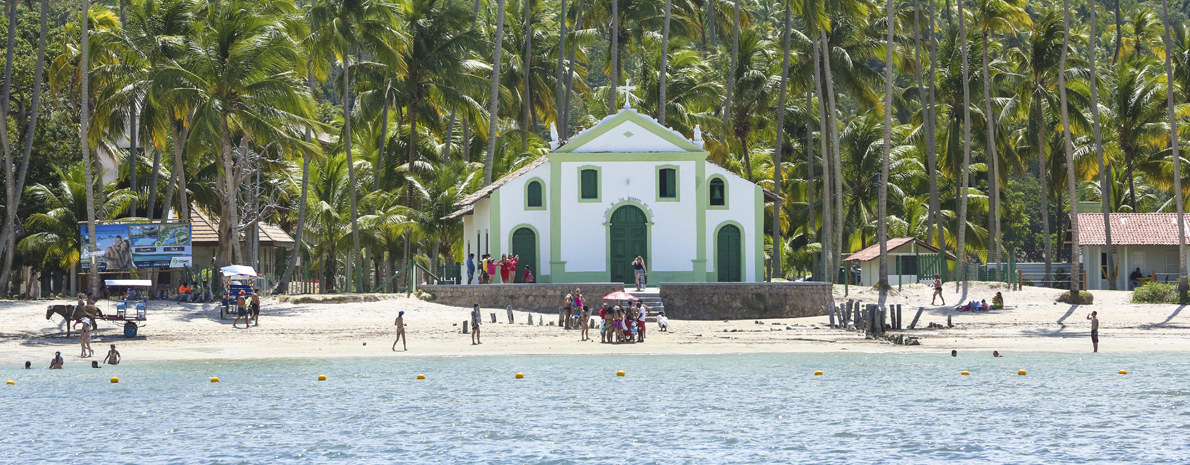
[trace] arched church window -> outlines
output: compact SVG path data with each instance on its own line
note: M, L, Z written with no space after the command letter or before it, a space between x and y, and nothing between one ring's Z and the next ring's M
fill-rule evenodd
M542 186L541 182L536 181L532 181L528 184L527 191L527 207L533 208L535 207L543 207Z
M709 190L710 199L709 204L712 206L726 206L726 186L724 180L717 178L710 181Z

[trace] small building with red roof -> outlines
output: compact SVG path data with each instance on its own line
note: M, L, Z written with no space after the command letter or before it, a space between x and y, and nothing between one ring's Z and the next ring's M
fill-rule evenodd
M899 237L887 239L889 281L890 285L916 283L920 281L931 281L940 264L937 258L940 251L935 247L914 237ZM859 283L853 280L851 284L872 286L878 281L879 273L880 243L876 243L844 258L850 267L859 266ZM945 253L947 263L955 260L953 254Z

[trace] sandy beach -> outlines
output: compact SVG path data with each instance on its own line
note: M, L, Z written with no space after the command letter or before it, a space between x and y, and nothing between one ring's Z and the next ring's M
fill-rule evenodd
M782 352L999 350L1004 351L1090 351L1089 323L1085 318L1090 311L1099 311L1101 351L1190 351L1190 314L1173 305L1130 304L1131 292L1095 291L1095 305L1077 307L1054 302L1060 291L1038 287L1013 291L978 282L967 289L968 298L990 299L997 288L1004 292L1008 309L986 312L955 312L960 295L952 283L944 289L948 306L926 306L916 329L896 332L921 338L920 346L906 346L865 339L855 332L828 328L828 317L739 321L672 321L673 331L661 334L654 323L648 325L646 343L599 344L597 330L590 331L596 342L580 342L579 332L547 325L555 316L534 314L534 326L524 325L528 312L514 312L515 324L508 324L505 309L484 309L483 345L470 345L470 335L462 333L462 322L468 318L469 309L446 306L400 295L385 295L372 302L322 303L285 303L271 297L264 299L260 325L245 329L232 328L232 319L220 320L218 305L150 301L148 320L135 339L125 339L120 326L101 321L92 345L99 359L110 343L115 343L127 361L277 358L444 356L547 354L704 354ZM54 351L62 351L69 361L80 361L77 331L67 338L61 316L45 319L46 305L72 303L64 301L0 301L0 363L48 362ZM914 284L890 295L887 303L903 305L906 328L920 305L929 304L930 288ZM393 353L394 317L404 310L410 350ZM834 296L839 303L852 298L869 304L879 297L869 289L851 288L848 296L839 285ZM954 328L924 330L931 322L945 325L951 315ZM546 326L537 326L539 317L546 316ZM490 323L490 313L496 313L497 324ZM99 303L106 312L112 303Z

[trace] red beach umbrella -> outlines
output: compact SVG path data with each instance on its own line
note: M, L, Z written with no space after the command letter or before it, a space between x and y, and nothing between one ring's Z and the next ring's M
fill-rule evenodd
M604 296L603 300L607 301L622 300L638 301L639 299L631 294L623 291L617 291Z

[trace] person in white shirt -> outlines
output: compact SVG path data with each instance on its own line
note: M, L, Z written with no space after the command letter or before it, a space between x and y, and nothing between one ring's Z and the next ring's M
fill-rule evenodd
M659 325L659 332L667 332L670 327L670 324L668 320L663 311L658 314L657 321Z
M645 334L647 312L650 307L644 306L642 302L638 301L636 303L638 334L638 338L637 342L643 342Z

